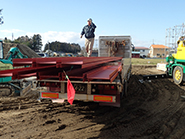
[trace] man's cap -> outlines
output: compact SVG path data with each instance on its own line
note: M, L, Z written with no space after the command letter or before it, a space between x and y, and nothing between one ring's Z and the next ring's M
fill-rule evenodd
M92 22L92 19L90 18L86 21L88 21Z

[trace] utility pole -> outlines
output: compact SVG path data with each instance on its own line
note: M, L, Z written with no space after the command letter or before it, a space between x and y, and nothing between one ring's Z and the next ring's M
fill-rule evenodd
M14 34L12 32L12 42L14 39Z
M4 23L3 18L3 16L0 16L0 25L2 25ZM0 9L0 15L3 15L1 13L3 9Z

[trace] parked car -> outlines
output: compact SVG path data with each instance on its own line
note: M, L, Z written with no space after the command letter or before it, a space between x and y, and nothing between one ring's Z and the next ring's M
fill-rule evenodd
M44 58L45 57L49 57L47 53L36 53L39 55Z

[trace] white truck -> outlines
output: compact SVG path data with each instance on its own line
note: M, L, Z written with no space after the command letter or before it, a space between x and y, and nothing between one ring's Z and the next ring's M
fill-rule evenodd
M110 62L107 62L98 66L95 70L91 70L82 74L88 76L90 80L81 80L78 78L73 79L73 76L71 76L71 82L73 85L76 92L74 100L79 100L99 102L99 104L104 105L108 105L118 107L120 107L120 100L123 96L127 94L127 83L130 77L131 73L131 53L132 49L131 44L131 36L99 36L99 48L98 55L99 59L108 57L112 59L117 57L121 59ZM65 80L43 79L38 80L40 87L48 87L48 90L40 92L40 99L51 99L55 100L60 99L67 99L67 81ZM109 73L110 69L114 69L116 73L108 75L111 76L109 80L104 80L107 76L106 72ZM77 74L82 71L78 70ZM66 73L70 73L70 71L66 71ZM93 60L97 58L98 57L94 57ZM53 87L54 83L56 88ZM84 59L88 59L85 56Z

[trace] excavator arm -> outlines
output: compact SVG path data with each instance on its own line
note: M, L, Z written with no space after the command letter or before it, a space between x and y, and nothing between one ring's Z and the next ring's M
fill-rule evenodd
M18 58L29 58L27 56L23 55L17 47L12 47L9 51L5 59L8 60L12 61L13 59Z
M10 49L5 59L3 59L4 55L3 57L3 43L1 39L0 42L0 70L6 70L13 69L13 65L12 60L15 58L28 58L27 56L23 55L17 47L14 47ZM19 82L20 81L15 81L15 83L12 83L12 77L10 76L8 77L4 77L0 78L0 97L3 96L11 96L17 94L17 92L20 92L21 88L20 89ZM17 83L18 85L16 85Z

